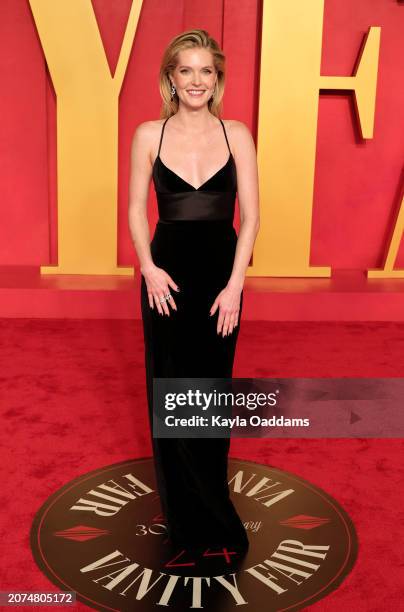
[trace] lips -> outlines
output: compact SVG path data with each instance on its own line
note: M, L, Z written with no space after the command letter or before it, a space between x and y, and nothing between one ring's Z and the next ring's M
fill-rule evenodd
M207 90L186 90L188 94L190 94L192 96L200 96Z

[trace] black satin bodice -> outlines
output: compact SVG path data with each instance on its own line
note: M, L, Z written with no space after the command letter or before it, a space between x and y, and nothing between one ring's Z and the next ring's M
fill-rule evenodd
M163 123L158 153L153 166L153 178L158 204L159 220L163 222L201 220L226 220L232 222L234 217L235 201L237 189L237 176L234 158L230 149L224 125L220 118L229 151L228 161L213 175L197 188L193 186L164 164L160 157L160 151L165 125L168 119Z

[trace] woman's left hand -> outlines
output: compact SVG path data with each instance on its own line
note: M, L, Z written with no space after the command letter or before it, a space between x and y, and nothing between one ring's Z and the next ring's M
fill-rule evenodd
M210 310L210 315L213 316L213 315L219 307L219 313L217 325L217 331L218 335L222 330L222 335L223 337L231 333L238 323L240 304L241 289L227 285L217 296Z

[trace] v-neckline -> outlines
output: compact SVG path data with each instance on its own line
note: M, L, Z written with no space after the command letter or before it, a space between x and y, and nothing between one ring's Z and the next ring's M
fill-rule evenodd
M231 151L227 160L224 165L220 168L211 176L198 187L196 188L170 168L163 162L159 153L157 156L154 163L156 163L157 159L158 159L160 163L164 166L164 168L170 172L195 192L199 191L222 171L223 171L233 157Z

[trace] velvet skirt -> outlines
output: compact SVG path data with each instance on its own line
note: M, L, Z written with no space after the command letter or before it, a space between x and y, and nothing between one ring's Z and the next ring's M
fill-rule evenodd
M151 252L154 263L165 270L181 290L169 289L175 300L177 312L168 304L170 316L159 314L156 307L150 309L145 279L141 277L141 306L144 336L146 381L149 419L157 486L170 540L174 545L189 548L196 546L248 546L247 534L229 496L227 467L230 438L154 438L152 434L153 377L231 378L242 310L243 292L241 296L239 322L231 334L224 337L216 332L219 308L212 317L209 312L217 296L226 285L231 275L238 236L231 221L181 221L163 222L159 220L151 242Z

